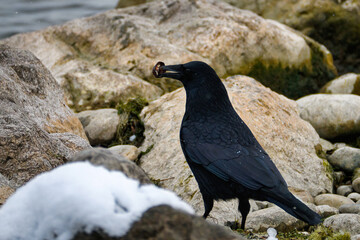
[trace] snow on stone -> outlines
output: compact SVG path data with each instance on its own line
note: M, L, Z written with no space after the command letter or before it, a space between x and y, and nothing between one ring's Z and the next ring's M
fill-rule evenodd
M79 162L63 165L53 170L39 175L22 187L18 189L14 195L10 197L0 210L0 240L7 240L69 240L79 231L91 232L92 230L100 228L110 236L122 236L129 230L133 222L139 219L146 210L154 206L165 204L192 214L193 210L189 205L182 201L172 192L159 188L154 185L140 185L138 181L126 177L123 173L116 171L110 171L102 167L96 167L86 162Z

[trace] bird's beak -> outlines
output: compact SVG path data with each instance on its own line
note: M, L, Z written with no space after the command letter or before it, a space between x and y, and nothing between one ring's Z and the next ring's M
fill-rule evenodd
M158 62L153 68L153 74L156 78L160 78L164 77L171 78L175 79L180 80L183 78L184 74L184 67L182 64L176 65L166 65L162 62Z

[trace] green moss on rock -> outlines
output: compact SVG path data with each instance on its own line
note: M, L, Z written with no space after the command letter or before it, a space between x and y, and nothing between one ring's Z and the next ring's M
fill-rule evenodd
M144 106L145 106L149 103L143 98L138 98L130 99L127 103L119 102L116 107L119 114L123 114L127 116L128 120L125 124L118 126L115 141L110 145L117 145L119 144L124 145L128 144L137 146L138 147L141 145L144 139L144 129L145 131L144 125L139 115Z
M325 4L323 4L319 7L311 10L311 16L293 27L302 31L312 38L326 46L332 53L334 57L334 62L340 74L348 72L360 72L360 16L356 13L345 10L334 1L330 1Z
M308 239L311 240L349 240L351 239L351 235L349 233L345 232L346 233L340 232L335 232L332 228L323 226L324 225L321 225L317 227L313 233L311 233Z
M319 48L310 42L308 43L312 51L311 68L307 66L297 67L284 67L282 63L272 64L264 64L261 60L256 61L247 75L256 79L266 86L271 88L272 90L282 94L293 99L297 99L303 96L318 92L322 86L323 86L329 81L333 79L336 75L336 70L332 66L328 64L327 57Z
M313 226L309 227L308 232L300 231L295 229L295 230L287 232L283 232L279 231L276 237L280 240L306 240L304 239L313 240L350 240L351 238L350 234L346 232L336 232L331 228L327 227L320 225L316 227ZM240 224L236 221L234 222L228 222L224 225L228 226L235 231L248 239L266 239L268 236L268 234L264 232L256 233L245 230L245 231L240 229Z
M327 178L328 177L332 182L334 178L333 177L334 170L333 169L329 162L325 159L323 159L323 164Z

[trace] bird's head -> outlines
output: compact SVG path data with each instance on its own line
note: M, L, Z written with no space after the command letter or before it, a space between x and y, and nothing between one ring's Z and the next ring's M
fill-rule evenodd
M209 65L203 62L199 61L194 61L183 64L173 65L166 65L162 62L158 62L153 68L153 74L156 78L160 78L165 77L180 80L184 84L185 88L189 87L193 88L194 87L199 87L210 84L216 82L221 82L216 73Z

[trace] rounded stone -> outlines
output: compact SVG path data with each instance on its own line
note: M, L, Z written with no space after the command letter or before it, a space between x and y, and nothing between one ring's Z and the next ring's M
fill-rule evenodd
M140 151L136 146L130 145L118 145L114 146L107 149L115 153L122 155L132 161L135 161L138 157L140 153Z
M353 192L353 189L351 185L341 185L343 186L339 186L336 191L337 194L339 195L346 196Z
M340 94L338 93L347 94L355 94L360 95L360 91L359 87L360 81L360 74L350 73L341 76L327 83L320 91L321 93L325 93Z
M345 135L354 134L360 134L360 96L349 94L314 94L303 97L297 100L301 118L310 122L322 138L329 139Z
M335 231L341 231L348 232L352 235L360 234L360 215L358 214L352 214L346 213L348 214L340 214L332 216L324 220L324 226L328 227L332 227Z
M360 177L356 178L354 181L353 179L352 185L353 189L357 192L360 193Z
M321 194L315 197L315 204L318 205L328 205L333 207L338 208L342 205L347 204L354 204L354 202L350 199L346 197L340 195L332 194Z
M320 206L316 206L316 212L323 218L327 218L333 215L339 214L339 210L337 208L329 206L330 205L318 205Z
M122 115L119 115L117 109L99 109L97 110L90 110L79 112L77 115L81 122L83 126L90 143L92 146L108 144L115 138L118 125L127 121L127 117L122 117Z
M327 157L327 159L331 165L345 171L349 173L351 173L357 168L360 166L360 149L351 147L343 147L334 151L334 153Z
M340 205L339 212L342 213L351 213L360 214L360 204L345 204L341 206Z
M350 193L347 197L354 201L355 202L359 201L360 199L360 194L358 193L352 192L354 193Z

